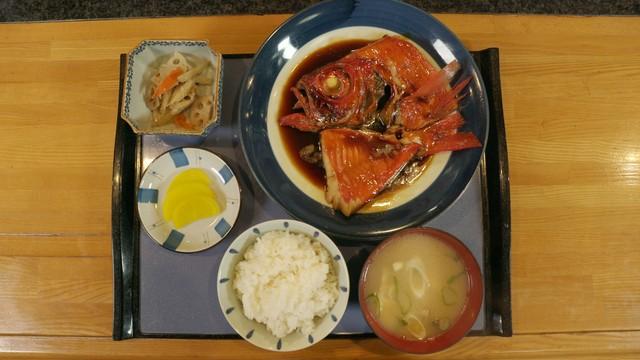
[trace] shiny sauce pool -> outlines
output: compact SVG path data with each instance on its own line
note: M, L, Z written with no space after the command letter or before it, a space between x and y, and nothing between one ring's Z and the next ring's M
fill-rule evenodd
M291 90L302 76L311 72L318 68L327 64L338 60L347 55L354 50L365 46L372 41L364 40L348 40L329 45L314 52L301 62L295 69L289 78L283 89L282 100L279 108L278 119L294 112L293 107L297 101ZM325 184L325 173L323 168L306 162L300 158L299 153L302 148L311 144L317 144L319 141L319 133L303 132L293 128L284 126L279 127L287 154L293 163L300 172L317 187L324 190Z

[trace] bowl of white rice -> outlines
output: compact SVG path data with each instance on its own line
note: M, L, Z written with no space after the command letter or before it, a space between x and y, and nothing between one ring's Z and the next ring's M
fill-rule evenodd
M222 312L233 329L242 337L256 346L273 351L294 351L313 345L327 336L336 326L346 310L349 291L349 277L346 263L340 251L330 238L319 230L307 224L294 220L284 219L264 222L251 227L241 234L232 242L222 258L218 272L217 283L218 298Z

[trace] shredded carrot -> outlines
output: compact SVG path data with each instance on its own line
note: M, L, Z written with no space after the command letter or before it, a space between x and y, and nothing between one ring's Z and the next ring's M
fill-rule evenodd
M192 124L188 122L186 117L184 114L180 114L175 117L175 123L179 126L183 127L183 128L191 130L195 129L195 128Z
M162 96L166 92L177 84L178 78L184 71L180 68L176 68L170 72L162 81L158 86L155 91L153 95L155 98Z

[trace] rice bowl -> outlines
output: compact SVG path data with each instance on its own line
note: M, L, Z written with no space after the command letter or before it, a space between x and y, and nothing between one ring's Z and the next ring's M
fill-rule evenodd
M259 347L275 351L294 351L313 345L331 333L342 317L347 307L349 291L349 276L345 260L337 247L330 238L319 230L307 224L293 220L272 220L250 227L233 241L222 258L218 272L217 282L218 298L222 313L233 329L246 340ZM297 234L308 239L308 244L304 244L292 253L288 247L267 245L266 247L256 246L259 236L273 232L279 240L290 238L286 233L297 239ZM304 268L298 275L303 284L295 284L285 285L296 275L289 275L281 282L271 282L267 279L278 279L276 268L283 271L292 267L284 263L292 263L292 258L296 258L295 263ZM241 265L242 270L236 271L237 264L245 260L245 255L252 257L272 256L271 260L260 260L251 265ZM237 281L236 276L245 270L253 274ZM252 309L245 315L245 303ZM310 248L316 258L310 261ZM235 287L243 288L243 294L239 294ZM282 251L290 253L285 261ZM274 305L278 309L264 309ZM254 287L257 291L251 291L249 287ZM269 323L270 330L265 323Z
M309 335L315 327L314 319L324 317L338 299L337 280L335 270L327 250L318 242L303 234L287 231L275 230L260 235L244 254L243 258L234 268L233 286L242 302L244 315L248 318L264 324L273 335L280 338L298 330L304 335Z

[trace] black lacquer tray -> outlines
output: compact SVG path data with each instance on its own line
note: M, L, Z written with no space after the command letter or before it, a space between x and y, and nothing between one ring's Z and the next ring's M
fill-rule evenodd
M237 174L243 195L240 219L228 237L211 249L195 254L177 254L158 246L141 230L136 211L136 188L144 167L152 158L169 149L184 145L193 145L193 140L136 135L118 114L114 155L112 205L112 231L114 275L114 321L113 336L115 340L144 337L181 338L233 338L238 337L226 323L218 306L215 290L215 280L219 259L233 238L252 224L272 218L288 217L285 210L265 195L252 177L239 146L236 108L239 83L243 73L249 66L252 58L248 56L225 57L222 123L200 146L210 149L223 157ZM502 112L498 49L493 48L471 53L479 68L487 90L490 113L489 137L484 156L469 185L454 205L425 225L440 228L456 235L472 250L482 268L485 290L483 310L469 335L512 336L510 280L510 200L506 137ZM357 303L357 286L351 286L349 309L331 337L373 336L361 315ZM356 285L362 264L372 248L372 244L359 244L335 239L347 259L352 283ZM120 73L121 94L126 56L122 54Z

